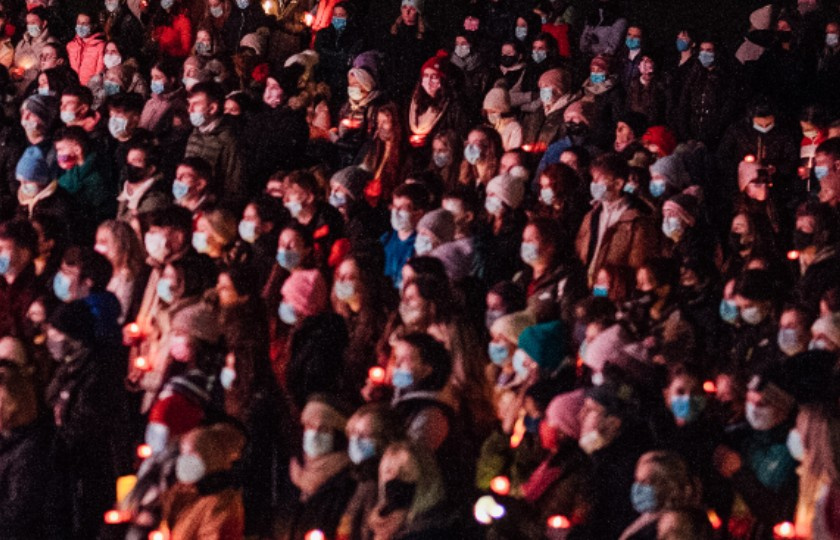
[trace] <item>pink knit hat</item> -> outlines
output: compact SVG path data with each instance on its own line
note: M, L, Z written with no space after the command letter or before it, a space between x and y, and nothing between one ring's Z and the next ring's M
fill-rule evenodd
M616 324L604 330L600 333L587 345L585 354L583 360L585 365L597 372L601 372L606 364L609 363L621 366L626 365L629 360L629 356L623 349L631 343L620 325Z
M559 430L566 435L575 439L580 438L580 431L581 427L578 417L584 402L584 389L581 388L576 390L558 395L549 404L545 413L545 417L548 425Z
M315 315L324 312L327 308L328 294L326 285L323 278L318 270L294 270L282 286L281 293L284 301L291 305L298 317L303 318Z

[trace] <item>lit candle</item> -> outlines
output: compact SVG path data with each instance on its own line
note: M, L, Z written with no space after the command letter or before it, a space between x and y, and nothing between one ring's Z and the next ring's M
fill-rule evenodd
M375 366L369 369L368 377L373 384L380 385L384 383L386 377L386 373L384 368L377 366Z
M499 495L504 496L508 495L510 491L510 482L508 478L504 476L497 476L491 480L490 485L491 490L495 493Z
M304 16L303 21L306 26L311 27L314 21L314 16L310 13L308 12L304 14Z
M774 526L773 530L774 536L774 540L795 539L796 537L796 533L794 524L790 522L783 522Z
M415 134L411 136L409 140L410 144L414 147L422 147L425 141L425 135L417 134Z

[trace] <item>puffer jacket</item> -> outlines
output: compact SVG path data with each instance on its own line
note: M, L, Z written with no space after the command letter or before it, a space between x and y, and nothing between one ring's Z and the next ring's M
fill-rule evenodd
M66 48L71 68L78 74L80 83L86 85L92 76L104 70L103 58L105 45L104 36L100 33L96 33L86 38L82 38L77 35L71 41L67 43Z

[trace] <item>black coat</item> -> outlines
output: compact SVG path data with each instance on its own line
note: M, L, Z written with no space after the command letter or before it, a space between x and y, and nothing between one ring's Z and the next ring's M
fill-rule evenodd
M225 22L222 31L222 37L226 51L234 51L238 50L241 39L247 34L255 32L258 28L263 27L272 28L271 21L264 13L259 2L252 1L245 10L241 10L234 3L228 18Z
M319 529L329 538L334 538L339 522L350 499L355 491L356 483L352 474L352 467L348 466L328 480L313 494L304 502L298 500L293 509L289 521L288 534L283 537L289 540L303 540L308 532L314 529Z
M716 148L726 125L731 118L734 105L734 87L730 74L716 66L708 69L696 62L684 83L680 99L678 128L680 139L692 139L701 141L711 148Z
M344 321L339 315L332 313L325 313L304 319L295 328L291 336L289 361L286 378L287 391L296 407L302 411L309 396L316 393L336 394L342 392L343 370L341 359L348 340L347 332Z
M245 164L247 171L247 193L259 193L271 175L280 170L292 170L298 168L304 155L309 133L304 111L296 111L284 106L272 109L265 105L246 119L243 144L245 151Z
M333 104L339 103L346 97L347 79L347 72L351 68L354 57L364 50L364 35L351 19L344 30L340 32L330 25L318 31L315 38L314 47L319 56L318 70L321 76L330 88L332 92L331 99Z

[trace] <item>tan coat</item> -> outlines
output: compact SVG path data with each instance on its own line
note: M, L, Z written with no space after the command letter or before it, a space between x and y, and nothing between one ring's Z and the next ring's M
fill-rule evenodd
M164 497L164 519L170 531L170 540L240 540L244 538L244 509L241 492L231 488L201 496L193 485L177 484Z
M612 279L610 290L610 297L615 300L624 298L627 292L633 288L635 281L635 271L643 264L658 253L659 234L652 217L631 206L622 213L616 224L605 231L599 250L594 256L589 273L589 286L591 287L599 271L603 268L609 272ZM587 213L579 230L576 241L576 252L581 261L586 265L591 235L597 233L591 222L599 207L597 206Z

